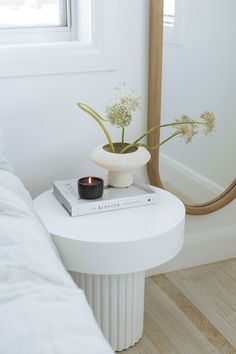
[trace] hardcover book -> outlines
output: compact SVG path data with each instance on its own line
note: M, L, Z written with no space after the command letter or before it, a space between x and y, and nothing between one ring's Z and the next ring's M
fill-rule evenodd
M116 188L105 185L103 195L101 198L90 200L80 198L78 192L77 180L75 179L57 181L53 182L53 193L58 201L66 210L71 216L77 216L89 214L98 213L134 207L156 204L158 200L157 192L148 185L141 181L139 178L135 177L133 185L127 188Z

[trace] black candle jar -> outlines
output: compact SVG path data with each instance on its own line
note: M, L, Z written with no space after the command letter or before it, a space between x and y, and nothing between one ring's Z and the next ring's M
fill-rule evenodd
M80 198L85 199L95 199L99 198L103 195L104 183L103 179L102 179L98 177L83 177L78 180L78 191Z

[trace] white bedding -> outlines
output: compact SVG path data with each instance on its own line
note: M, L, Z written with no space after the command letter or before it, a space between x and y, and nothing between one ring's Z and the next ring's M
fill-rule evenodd
M109 346L103 337L94 319L83 292L76 287L56 254L55 248L48 234L34 213L31 199L18 178L7 171L0 170L0 354L109 354L113 353Z

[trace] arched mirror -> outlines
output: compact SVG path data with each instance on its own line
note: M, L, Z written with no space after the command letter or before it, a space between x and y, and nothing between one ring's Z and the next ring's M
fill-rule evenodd
M163 0L150 0L150 48L149 83L149 127L159 124L170 122L184 114L198 120L201 113L205 111L212 111L216 118L216 130L209 136L200 133L196 135L191 143L187 145L177 137L169 141L157 150L152 152L152 158L148 166L149 176L152 184L163 187L175 194L183 200L189 214L205 214L216 210L233 200L236 196L236 97L236 23L235 19L236 7L236 0ZM164 128L149 135L149 145L155 145L173 132Z

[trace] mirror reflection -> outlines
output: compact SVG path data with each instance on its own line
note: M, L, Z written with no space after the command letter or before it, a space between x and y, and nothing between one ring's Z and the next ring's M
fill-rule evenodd
M236 101L235 97L236 79L236 24L235 20L236 6L236 0L165 0L164 5L163 79L162 94L162 106L161 123L167 123L185 114L197 120L202 112L207 111L213 112L216 118L216 130L210 135L199 134L194 137L191 143L186 145L183 141L177 137L161 147L160 152L160 174L165 188L181 197L186 204L199 204L208 202L223 193L236 176L236 141L235 137L236 127ZM170 135L170 131L161 129L161 141Z

